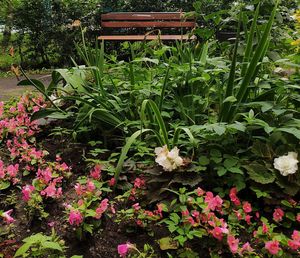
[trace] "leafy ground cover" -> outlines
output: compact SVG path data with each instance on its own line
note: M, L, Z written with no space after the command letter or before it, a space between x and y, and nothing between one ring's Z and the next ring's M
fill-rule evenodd
M123 48L131 51L129 60L120 60L118 56L104 53L105 43L96 44L96 49L87 46L83 35L81 44L75 47L84 65L75 64L71 69L56 69L52 74L50 84L29 78L19 83L20 87L31 85L40 93L25 95L19 99L0 104L1 161L0 166L0 187L1 191L0 216L1 251L4 257L241 257L298 257L300 250L300 205L299 201L300 179L298 160L300 134L299 111L299 31L286 29L290 37L279 42L285 51L278 53L278 45L271 43L277 32L278 6L274 6L268 19L261 18L259 4L251 11L242 9L237 27L236 42L220 42L212 39L200 44L178 42L171 46L163 45L159 42L125 44ZM293 18L300 23L298 11Z

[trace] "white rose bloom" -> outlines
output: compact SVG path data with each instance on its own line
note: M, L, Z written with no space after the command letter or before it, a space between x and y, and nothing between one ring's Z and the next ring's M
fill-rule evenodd
M157 156L155 160L158 164L162 166L165 171L171 171L176 169L177 167L182 166L183 162L183 160L179 155L179 149L176 147L174 147L170 152L168 149L166 145L162 147L155 148L155 153Z
M297 156L299 155L295 152L288 152L288 155L281 156L279 157L274 159L274 168L280 171L280 173L284 176L288 176L289 174L293 174L297 172L298 168L298 164L297 166L298 161Z

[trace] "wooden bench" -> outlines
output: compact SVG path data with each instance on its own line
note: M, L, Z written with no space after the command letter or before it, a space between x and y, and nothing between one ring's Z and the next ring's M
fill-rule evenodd
M113 13L101 14L101 27L104 29L108 28L113 29L134 29L139 30L140 27L144 29L142 36L140 32L136 35L102 35L97 38L101 40L120 41L132 41L155 40L157 39L162 40L187 40L196 38L187 34L187 30L192 30L196 25L195 19L192 17L184 17L184 14L180 12L174 12L170 13L164 12L119 12ZM160 31L166 29L170 29L172 30L177 29L177 34L172 35L168 32L167 34L163 33L161 35ZM154 31L159 32L155 35L151 35ZM179 30L181 34L179 36L178 32ZM184 34L182 33L184 30Z

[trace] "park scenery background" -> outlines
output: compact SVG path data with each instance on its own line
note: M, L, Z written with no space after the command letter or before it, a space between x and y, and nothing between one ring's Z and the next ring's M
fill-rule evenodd
M296 0L241 0L165 1L143 0L114 1L102 0L1 0L0 5L0 158L0 257L169 257L191 258L254 257L300 257L300 252L300 100L300 7ZM96 40L105 32L100 26L101 14L112 12L160 12L180 12L183 20L190 16L196 19L196 27L189 31L190 40L166 41L114 42ZM132 34L142 32L121 29L117 32L105 31L109 33ZM12 88L17 89L10 95L2 96ZM160 36L173 30L156 31Z

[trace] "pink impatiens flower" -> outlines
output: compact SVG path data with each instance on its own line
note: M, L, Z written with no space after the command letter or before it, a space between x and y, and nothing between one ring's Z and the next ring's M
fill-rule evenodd
M22 199L27 202L29 201L31 197L31 193L35 190L35 187L31 185L27 185L23 187L22 190L22 195L23 193Z
M243 209L245 213L249 213L252 212L252 208L250 203L248 202L244 202L243 205Z
M137 188L143 188L141 187L145 186L145 181L144 180L140 178L136 178L134 182L134 187Z
M109 183L108 183L110 187L114 186L116 183L116 182L115 178L111 178L109 181Z
M122 245L118 245L118 253L120 256L121 257L126 257L126 256L128 253L131 246L130 244L120 244Z
M231 235L228 235L227 240L227 242L232 253L234 254L238 252L238 249L239 239L235 239L235 237Z
M98 180L101 178L101 170L102 168L100 164L97 164L93 169L92 171L91 169L90 175L93 179Z
M109 201L107 198L103 200L102 200L99 206L96 210L96 214L95 217L96 219L100 219L101 218L103 213L108 209Z
M284 215L284 211L282 209L278 208L276 210L275 208L273 215L273 219L277 222L281 221Z
M217 240L222 241L223 236L223 232L221 228L220 227L216 227L212 230L211 231L211 232L214 238L219 239Z
M10 216L13 211L12 209L11 209L7 211L2 213L2 216L4 220L7 224L13 223L15 220L14 218Z
M252 252L255 250L250 246L249 242L246 242L242 247L240 251L240 253L242 256L244 252Z
M271 254L276 255L281 249L279 245L279 242L276 240L272 240L274 241L269 241L265 243L265 247L268 251Z
M213 211L217 209L218 207L218 209L222 208L222 205L223 201L218 195L215 197L214 197L212 192L207 192L206 195L205 199L205 203L207 203L208 204L207 209Z
M10 177L16 177L19 169L19 164L14 164L16 165L9 165L6 170Z
M237 196L237 188L235 187L231 189L229 195L231 201L237 206L239 206L241 203L238 197Z
M69 221L70 225L74 225L79 226L83 221L83 217L81 213L79 212L81 211L75 210L71 210L69 216Z

